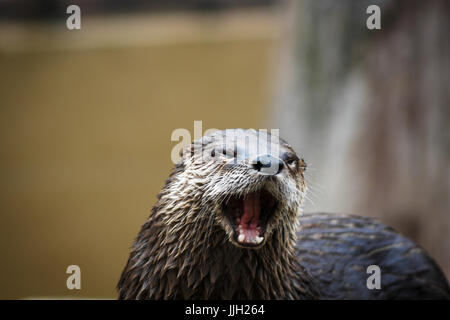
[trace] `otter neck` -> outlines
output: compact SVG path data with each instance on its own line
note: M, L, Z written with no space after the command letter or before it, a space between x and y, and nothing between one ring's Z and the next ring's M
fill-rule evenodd
M201 200L191 195L186 201L174 203L168 200L171 196L163 193L148 220L144 225L133 246L130 259L119 284L120 298L159 299L299 299L305 298L310 299L316 296L311 278L303 268L299 265L295 256L295 234L289 226L296 222L286 221L279 225L271 234L262 248L258 249L238 248L230 242L225 232L214 220L214 215L200 206Z

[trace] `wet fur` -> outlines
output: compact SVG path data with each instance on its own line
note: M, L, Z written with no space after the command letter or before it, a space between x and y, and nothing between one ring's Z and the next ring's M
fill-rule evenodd
M232 162L225 158L221 161L200 161L199 154L195 154L194 149L203 147L202 156L208 157L216 142L213 138L204 137L185 150L182 161L177 165L167 181L148 220L143 226L132 248L129 260L124 270L118 286L120 299L311 299L318 296L313 281L305 270L298 262L295 255L296 233L301 204L306 187L301 167L294 172L286 170L286 177L264 176L257 175L245 164ZM247 249L238 247L230 241L232 237L232 229L220 209L221 204L233 194L246 194L264 186L282 202L266 232L265 242L261 249ZM286 143L283 147L290 148Z

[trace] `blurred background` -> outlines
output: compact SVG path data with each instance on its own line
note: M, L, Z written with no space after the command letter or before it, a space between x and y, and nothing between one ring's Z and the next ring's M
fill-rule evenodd
M203 120L203 128L279 128L282 135L308 163L309 196L304 210L348 213L376 217L418 242L434 257L449 278L450 274L450 184L449 38L450 4L446 0L417 1L250 0L132 1L100 0L69 1L63 0L0 0L0 251L2 255L0 270L0 298L116 298L115 286L127 259L131 243L149 214L157 195L172 167L170 153L176 142L170 140L172 130L185 127L193 133L195 120ZM381 7L381 30L366 29L367 7L375 3ZM72 3L81 7L81 30L68 30L66 9ZM81 290L68 290L66 268L73 263L81 268Z

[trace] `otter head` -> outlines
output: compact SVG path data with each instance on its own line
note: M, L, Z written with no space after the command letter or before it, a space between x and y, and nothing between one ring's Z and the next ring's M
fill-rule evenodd
M306 187L304 176L305 164L288 144L277 136L262 131L237 129L228 129L207 135L193 142L189 147L184 149L180 166L184 167L183 176L185 197L196 197L195 203L201 202L197 214L220 227L227 234L224 238L236 246L255 249L263 247L277 229L285 237L293 239Z

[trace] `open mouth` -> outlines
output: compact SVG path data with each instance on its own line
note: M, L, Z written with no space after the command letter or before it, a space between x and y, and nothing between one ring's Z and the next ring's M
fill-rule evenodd
M240 245L246 247L255 247L260 245L264 239L264 234L268 220L272 217L278 205L278 201L267 191L263 189L246 195L243 197L231 197L229 201L223 205L223 209L226 216L228 217L234 232L234 240Z

